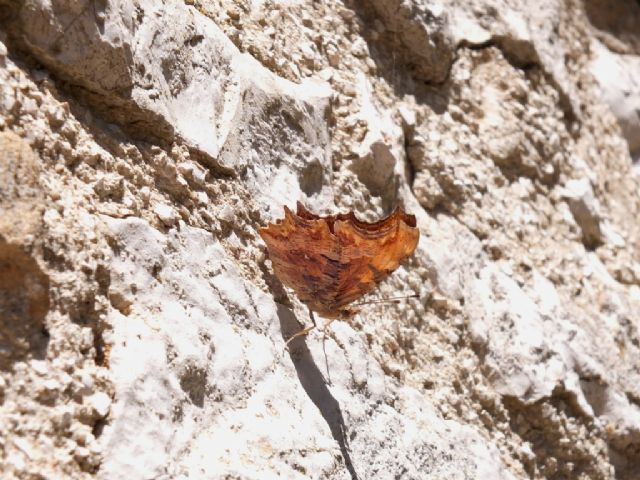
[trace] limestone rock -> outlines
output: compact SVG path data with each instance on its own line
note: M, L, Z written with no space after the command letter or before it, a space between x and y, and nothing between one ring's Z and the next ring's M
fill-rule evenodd
M559 478L629 480L640 478L640 256L640 177L634 164L633 68L640 49L634 2L532 2L496 0L453 1L277 2L118 0L83 2L0 2L0 470L5 478L161 478L504 479ZM257 231L298 200L320 215L352 209L360 219L376 221L399 204L415 216L421 235L415 254L378 287L351 322L337 321L285 346L285 341L311 321L305 308L277 279ZM387 304L379 299L410 296Z
M57 3L54 8L47 2L36 2L18 7L11 28L27 49L54 73L78 88L78 93L94 105L96 109L138 136L165 141L181 140L201 154L204 164L228 171L245 168L249 161L243 152L249 139L248 133L272 138L282 134L279 127L291 116L300 116L301 109L316 110L312 115L322 116L326 107L328 90L316 82L310 81L298 86L275 76L248 56L240 54L214 23L180 2L152 1L112 2L89 9L72 2ZM321 160L324 139L319 138L310 154ZM276 102L280 107L277 115L264 115ZM271 156L266 150L261 157L262 162ZM310 125L306 125L303 134L310 133ZM254 124L258 115L265 120ZM72 23L66 24L66 18L73 18ZM316 138L324 132L313 132ZM287 137L292 144L296 137Z
M574 218L576 222L582 230L582 236L586 245L593 246L602 242L603 236L600 226L600 221L599 206L590 183L588 179L585 178L577 180L571 180L565 185L564 196L567 200Z
M419 79L427 82L438 83L445 80L451 63L453 59L453 41L450 31L448 14L445 5L439 1L405 2L393 0L373 0L371 4L387 30L399 39L403 47L408 69Z
M598 41L594 40L595 59L590 67L600 86L603 100L607 103L618 120L624 137L628 143L631 154L637 158L640 154L640 55L622 55L611 51Z
M0 326L0 369L10 370L13 363L32 355L41 356L46 347L48 341L45 323L50 301L50 278L42 269L39 263L37 241L42 228L42 218L45 207L44 195L39 182L40 167L36 154L22 138L10 132L1 132L0 138L0 209L3 213L0 217L0 311L2 315Z

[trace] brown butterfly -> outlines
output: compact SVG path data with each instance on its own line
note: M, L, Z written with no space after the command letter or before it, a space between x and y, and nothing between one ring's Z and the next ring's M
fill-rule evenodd
M353 213L324 216L314 215L298 201L296 214L285 206L285 218L262 228L258 231L266 244L275 274L283 284L293 289L300 300L307 305L315 326L313 311L331 320L351 318L358 310L347 306L372 290L414 252L419 238L415 217L398 208L387 218L373 223L359 221ZM295 334L287 343L296 337L308 333L314 326Z

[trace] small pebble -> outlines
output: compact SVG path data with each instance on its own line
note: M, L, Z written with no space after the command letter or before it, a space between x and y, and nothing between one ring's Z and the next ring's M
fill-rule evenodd
M163 224L167 226L171 226L175 224L177 220L177 215L175 211L169 206L164 204L159 204L153 209L159 219Z
M103 418L107 416L110 410L111 400L109 396L102 392L98 392L91 396L88 400L89 404L95 413L99 418Z

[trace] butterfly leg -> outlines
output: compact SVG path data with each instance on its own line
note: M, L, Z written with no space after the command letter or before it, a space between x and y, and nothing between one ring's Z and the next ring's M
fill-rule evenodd
M310 308L309 310L309 314L313 324L311 327L308 327L296 333L285 342L285 344L284 348L287 349L288 346L290 342L291 342L296 338L306 335L312 330L316 328L317 326L313 312Z
M338 320L334 318L327 321L324 325L322 329L324 336L328 335L327 334L327 330L329 326L330 326L333 321Z
M315 324L314 326L308 327L296 333L288 339L285 343L284 348L287 349L289 344L290 343L295 339L299 337L307 335L310 331L316 328Z
M327 383L328 385L332 385L332 381L331 379L328 361L328 357L326 353L326 344L327 332L328 326L336 319L332 319L325 323L325 324L322 329L323 335L323 349L325 361L325 366L327 374Z

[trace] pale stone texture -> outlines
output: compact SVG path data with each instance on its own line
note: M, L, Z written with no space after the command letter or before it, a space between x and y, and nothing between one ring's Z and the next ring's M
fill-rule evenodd
M596 54L591 67L593 74L600 84L603 100L609 104L620 125L623 134L629 145L629 149L632 155L637 161L640 157L640 53L623 55L613 52L607 48L595 38L593 48ZM640 11L637 16L640 21Z
M600 85L602 98L610 107L617 119L632 156L637 162L640 158L640 41L637 34L637 26L640 21L640 5L636 2L608 2L600 0L590 0L585 3L585 10L593 33L592 48L594 53L590 69Z
M624 2L425 1L309 2L158 1L0 2L0 469L4 478L491 479L634 479L640 477L640 178L631 160L637 153L636 65L640 50L636 8ZM416 215L421 237L416 253L381 286L373 298L418 293L420 297L395 304L368 304L350 323L339 321L284 348L284 341L309 321L305 307L275 279L257 230L299 200L319 214L352 208L364 220L378 219L400 204Z

